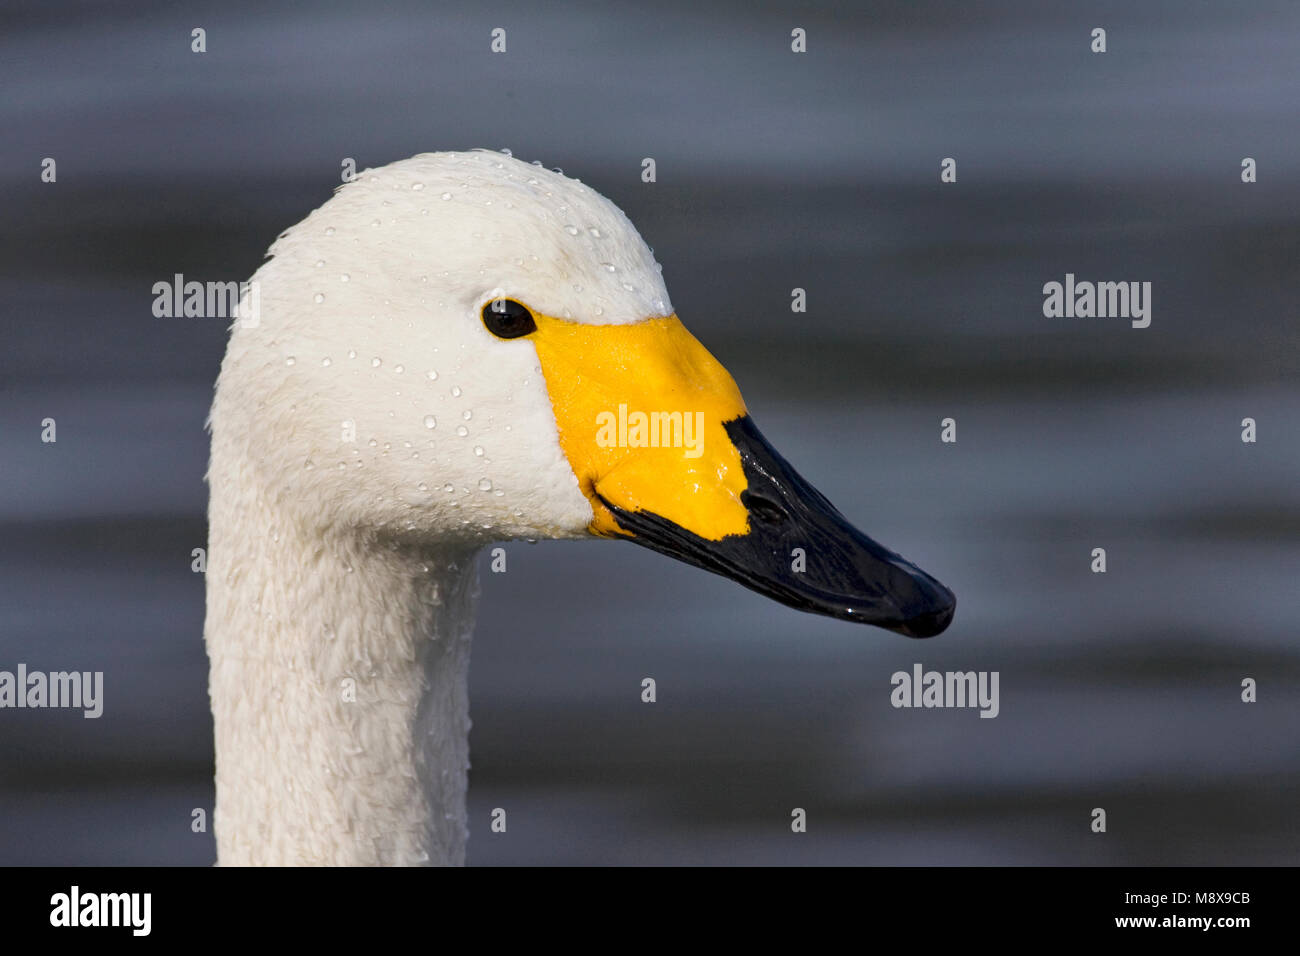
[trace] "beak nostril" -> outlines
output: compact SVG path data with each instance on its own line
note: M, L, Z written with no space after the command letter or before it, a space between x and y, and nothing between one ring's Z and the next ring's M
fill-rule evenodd
M745 522L740 531L729 521L716 526L705 520L702 532L648 508L635 492L630 493L611 478L594 499L610 514L610 536L618 536L728 578L791 607L865 625L873 625L913 638L931 637L945 630L953 620L956 598L948 588L902 556L886 548L849 524L833 506L772 449L747 416L723 421L723 427L743 466L744 488L724 488L726 505ZM615 491L633 500L626 505L618 503ZM607 533L593 521L593 533Z
M783 505L772 499L747 490L741 492L740 501L754 518L765 524L782 524L789 520L789 515Z

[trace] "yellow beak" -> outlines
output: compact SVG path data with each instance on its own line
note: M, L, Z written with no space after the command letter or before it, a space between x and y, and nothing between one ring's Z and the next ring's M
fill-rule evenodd
M673 315L624 325L590 325L534 314L537 329L529 335L539 356L558 427L560 444L593 510L592 534L619 536L732 579L790 606L924 638L941 632L952 619L956 601L951 591L919 568L857 530L768 444L753 424L733 378Z
M719 362L694 338L675 315L622 325L586 325L537 314L534 339L557 421L561 446L593 508L592 533L607 536L624 534L605 501L628 511L649 510L711 541L747 531L748 515L739 498L746 485L739 455L723 425L747 413L736 383Z

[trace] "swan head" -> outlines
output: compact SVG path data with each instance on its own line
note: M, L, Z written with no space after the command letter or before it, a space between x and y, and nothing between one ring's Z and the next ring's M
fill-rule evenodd
M733 379L675 316L655 258L630 221L613 203L577 180L495 152L429 153L361 174L274 243L232 332L212 414L213 440L233 449L277 510L313 533L472 544L515 538L624 538L728 577L791 606L920 636L936 634L949 624L956 599L940 582L854 528L772 449L753 425Z

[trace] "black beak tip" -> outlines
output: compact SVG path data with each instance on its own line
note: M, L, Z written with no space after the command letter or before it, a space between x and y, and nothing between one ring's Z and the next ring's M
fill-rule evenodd
M708 540L668 519L641 508L623 509L596 492L601 504L613 514L619 526L636 543L732 579L764 595L797 609L887 630L912 638L928 638L942 633L953 620L956 599L952 591L906 559L875 542L853 526L819 493L773 450L746 415L725 423L726 432L741 456L747 487L740 497L752 520L745 532ZM797 570L786 564L795 547L820 558Z
M894 628L898 633L914 638L928 638L942 633L950 624L954 616L956 603L955 595L945 588L943 595L935 600L931 607L906 619L902 624Z

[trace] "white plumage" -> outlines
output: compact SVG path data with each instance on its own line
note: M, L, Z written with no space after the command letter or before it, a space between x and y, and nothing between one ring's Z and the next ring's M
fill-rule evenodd
M556 317L598 324L628 323L673 311L653 256L624 214L592 189L559 174L493 152L432 153L364 173L275 242L257 275L261 313L256 327L234 326L213 403L207 624L217 756L215 832L221 864L349 864L462 863L464 856L468 717L466 683L475 589L473 554L486 540L585 537L593 514L561 449L536 350L528 340L495 340L479 318L482 302L504 292Z
M921 638L938 634L952 622L956 596L936 579L854 528L769 445L751 420L732 377L676 319L649 249L620 210L581 183L495 153L434 153L365 173L278 240L253 280L261 313L236 322L212 404L207 631L217 755L216 836L220 863L444 864L464 861L468 717L466 683L475 589L474 553L488 540L620 536L727 577L793 607ZM689 445L672 439L674 418L699 423ZM618 440L600 423L618 410Z

